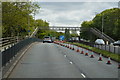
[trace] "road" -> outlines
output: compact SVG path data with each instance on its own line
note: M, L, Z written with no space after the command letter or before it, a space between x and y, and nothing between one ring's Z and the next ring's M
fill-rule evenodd
M50 43L38 43L36 44L35 44L27 51L23 57L19 62L13 71L10 75L9 78L118 78L118 74L117 63L113 61L111 65L108 65L106 64L107 60L106 58L103 58L103 61L98 61L98 57L99 57L96 53L95 56L94 54L95 58L89 58L89 57L74 51L56 44Z

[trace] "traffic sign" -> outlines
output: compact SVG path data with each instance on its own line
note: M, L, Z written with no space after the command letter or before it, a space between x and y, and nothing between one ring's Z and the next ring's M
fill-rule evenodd
M64 40L65 38L66 37L62 35L58 38L61 40Z
M27 31L30 32L30 30Z

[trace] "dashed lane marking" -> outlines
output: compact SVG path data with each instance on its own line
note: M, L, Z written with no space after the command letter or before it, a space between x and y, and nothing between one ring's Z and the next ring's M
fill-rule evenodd
M64 57L67 57L65 54Z
M86 77L82 72L81 74L85 79Z
M73 64L73 62L68 62L71 64Z

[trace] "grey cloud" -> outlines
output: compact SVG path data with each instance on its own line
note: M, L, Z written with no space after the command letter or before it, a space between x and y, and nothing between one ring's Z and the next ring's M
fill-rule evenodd
M99 13L106 9L113 8L113 7L117 7L117 3L115 2L49 2L51 3L47 2L40 2L42 3L37 3L42 7L40 8L44 11L36 15L36 18L39 19L39 18L41 19L50 21L51 24L56 24L67 25L71 24L70 25L74 24L72 25L77 25L81 23L83 22L81 21L87 20L91 20L95 14L95 12L98 12Z

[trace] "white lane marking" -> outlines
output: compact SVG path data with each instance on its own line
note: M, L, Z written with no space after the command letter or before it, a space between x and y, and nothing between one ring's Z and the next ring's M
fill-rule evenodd
M66 57L66 55L63 56Z
M85 79L86 77L82 72L81 74Z
M74 63L70 62L68 63L72 64Z

